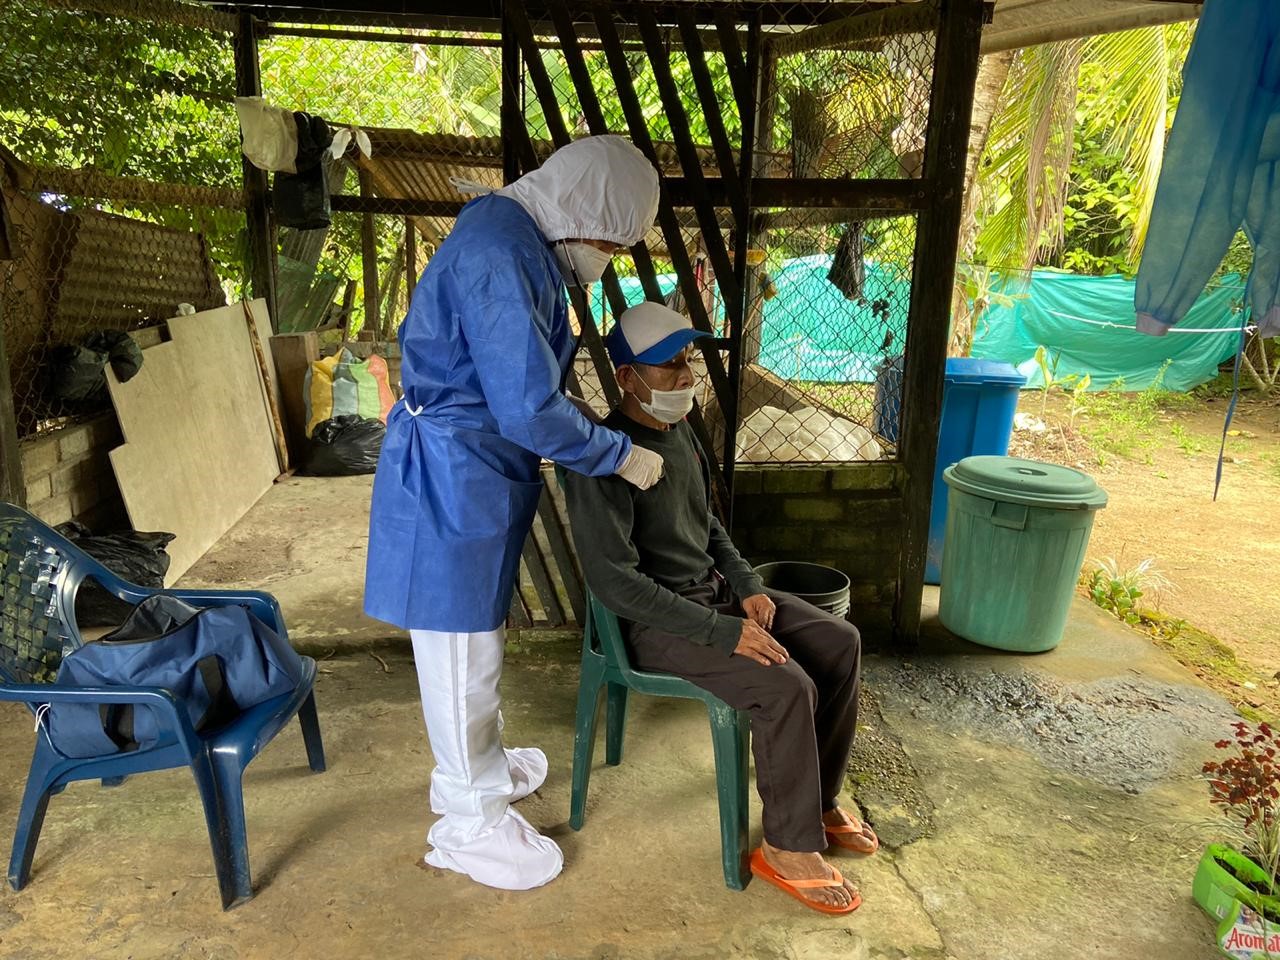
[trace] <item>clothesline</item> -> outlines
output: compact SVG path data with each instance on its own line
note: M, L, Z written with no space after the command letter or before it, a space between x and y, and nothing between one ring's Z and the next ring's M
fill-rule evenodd
M1167 332L1174 334L1197 334L1201 335L1216 334L1238 334L1242 332L1251 333L1257 329L1255 325L1250 324L1241 327L1221 328L1191 328L1171 327ZM1108 321L1100 321L1048 309L1047 312L1057 317L1073 320L1092 325L1136 332L1137 328Z

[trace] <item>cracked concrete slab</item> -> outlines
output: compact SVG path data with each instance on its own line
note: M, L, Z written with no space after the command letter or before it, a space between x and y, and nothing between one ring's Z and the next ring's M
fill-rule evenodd
M428 825L427 778L431 766L408 642L359 614L368 478L290 481L277 487L191 573L192 584L266 587L279 595L296 642L323 660L317 693L330 770L310 775L297 726L285 731L249 768L245 784L256 899L228 914L220 910L200 805L187 771L145 775L112 789L81 782L52 800L29 887L0 893L0 956L17 960L337 958L521 958L661 960L964 960L1146 957L1191 960L1213 957L1210 923L1190 904L1189 887L1209 811L1195 773L1225 706L1141 637L1084 605L1075 608L1066 643L1051 655L1017 658L954 642L934 625L927 645L909 658L869 657L862 737L852 768L858 799L883 830L887 846L875 858L842 857L836 862L860 884L865 904L849 918L822 917L758 881L739 894L722 886L710 735L697 704L635 698L622 766L594 768L585 830L575 833L567 825L578 638L526 633L509 644L504 690L508 737L544 747L552 763L549 781L520 810L564 847L567 869L549 888L519 894L494 891L420 864ZM13 823L33 737L29 713L0 703L0 813ZM1068 738L1079 728L1102 759L1078 762ZM1143 730L1136 752L1114 732ZM277 558L261 551L263 540L288 545Z

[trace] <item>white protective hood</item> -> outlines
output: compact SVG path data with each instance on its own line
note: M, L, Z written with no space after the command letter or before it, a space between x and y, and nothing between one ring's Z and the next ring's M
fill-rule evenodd
M654 224L659 204L659 179L655 168L634 145L620 136L604 135L579 139L555 151L543 166L495 193L518 201L533 218L549 243L569 239L598 240L628 246L638 243Z

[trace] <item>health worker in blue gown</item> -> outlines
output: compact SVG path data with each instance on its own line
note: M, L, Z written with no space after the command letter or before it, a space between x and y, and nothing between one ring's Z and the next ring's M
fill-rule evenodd
M364 606L367 614L410 631L433 759L430 804L441 817L429 830L426 862L501 889L527 889L550 882L563 868L562 852L510 805L541 786L548 762L539 748L503 749L498 689L503 659L503 625L511 603L523 544L529 534L542 488L540 465L544 458L591 477L617 474L642 489L659 482L662 458L586 417L563 391L576 345L568 320L566 284L587 287L600 278L617 249L638 243L655 221L659 192L657 171L633 145L616 136L581 139L555 152L541 168L465 206L424 272L399 331L404 397L392 410L374 482Z

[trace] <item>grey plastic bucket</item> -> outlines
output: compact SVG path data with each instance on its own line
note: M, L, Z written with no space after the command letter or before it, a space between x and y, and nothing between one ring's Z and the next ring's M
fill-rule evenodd
M833 568L813 563L793 561L784 561L763 564L754 568L767 588L794 595L840 618L846 617L850 610L850 580L845 574Z

